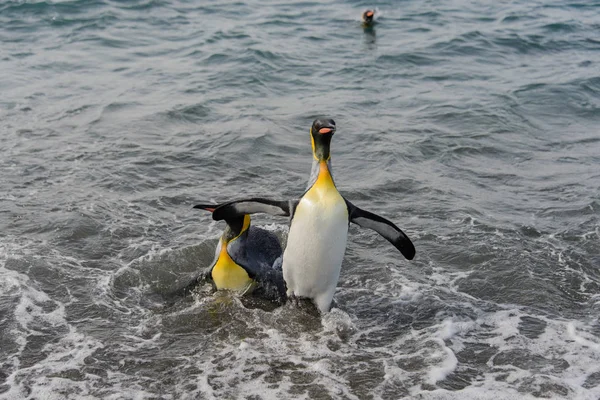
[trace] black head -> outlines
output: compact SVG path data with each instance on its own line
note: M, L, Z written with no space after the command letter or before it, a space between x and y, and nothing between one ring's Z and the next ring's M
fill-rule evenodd
M371 24L373 21L374 16L375 12L372 10L366 10L362 15L362 19L365 24Z
M331 139L337 128L333 119L320 118L314 120L310 132L313 151L313 154L316 160L321 161L328 161L330 157L330 145Z
M231 219L226 219L227 226L222 236L227 243L241 236L246 237L250 224L250 215L245 215L240 217L236 217Z
M227 226L222 235L222 237L225 241L227 243L240 236L247 233L250 225L250 216L246 214L242 216L229 218L225 219ZM205 204L197 204L193 208L203 209L212 213L219 205Z

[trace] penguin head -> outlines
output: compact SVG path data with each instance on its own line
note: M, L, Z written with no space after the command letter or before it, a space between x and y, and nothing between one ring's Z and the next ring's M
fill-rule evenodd
M369 25L373 22L373 20L375 12L372 10L366 10L362 15L362 19L364 24Z
M250 225L251 220L250 215L246 214L242 216L226 218L225 221L227 225L221 237L225 243L228 243L238 239L239 238L244 238L247 236ZM199 204L194 206L194 208L203 209L212 213L219 206L215 205L203 204Z
M331 139L337 128L333 119L319 118L315 119L310 130L313 153L314 158L318 161L328 161L330 158L330 145Z
M227 226L222 236L223 239L228 243L241 238L245 239L248 234L248 228L249 230L251 220L250 215L246 214L240 217L229 218L225 220L227 224Z

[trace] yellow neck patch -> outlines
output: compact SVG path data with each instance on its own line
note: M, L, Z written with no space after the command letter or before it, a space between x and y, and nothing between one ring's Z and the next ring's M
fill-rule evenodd
M333 188L337 190L330 172L326 161L321 161L319 164L319 173L316 181L314 185L320 188L324 188L329 189Z
M245 214L244 217L243 221L243 225L241 229L239 234L229 241L230 242L235 240L241 236L245 231L249 229L251 218L249 214Z
M217 289L222 290L222 289L245 293L249 291L253 287L254 281L249 276L247 272L230 257L227 251L227 244L221 239L221 249L218 260L212 270L212 277Z
M315 182L303 198L313 203L336 203L343 200L336 187L328 168L327 162L321 161L319 165L320 170L317 178Z

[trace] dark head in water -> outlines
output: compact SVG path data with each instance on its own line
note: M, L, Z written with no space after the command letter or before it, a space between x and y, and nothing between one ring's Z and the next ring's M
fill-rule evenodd
M370 26L374 23L374 19L375 11L371 10L366 10L362 15L363 26Z

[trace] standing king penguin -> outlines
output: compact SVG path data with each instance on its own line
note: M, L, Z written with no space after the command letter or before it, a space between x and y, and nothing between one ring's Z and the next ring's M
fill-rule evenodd
M197 278L194 284L201 280L212 281L217 290L229 290L242 295L254 292L261 297L273 300L282 301L285 297L285 289L281 270L282 254L282 249L279 241L273 233L257 227L251 226L251 217L247 215L234 216L225 218L227 225L218 243L215 253L215 259L209 268ZM200 204L193 207L213 212L217 206L212 204Z
M291 298L309 298L321 312L329 311L339 277L346 246L349 222L374 230L390 242L409 260L415 256L415 248L409 238L393 223L382 217L356 207L339 193L332 178L330 147L331 140L336 129L335 122L331 119L315 119L310 132L314 160L307 189L299 200L279 201L261 198L253 198L225 203L216 208L213 213L213 219L218 220L235 218L246 214L261 213L291 217L287 244L283 256L283 276L287 289L287 295Z

